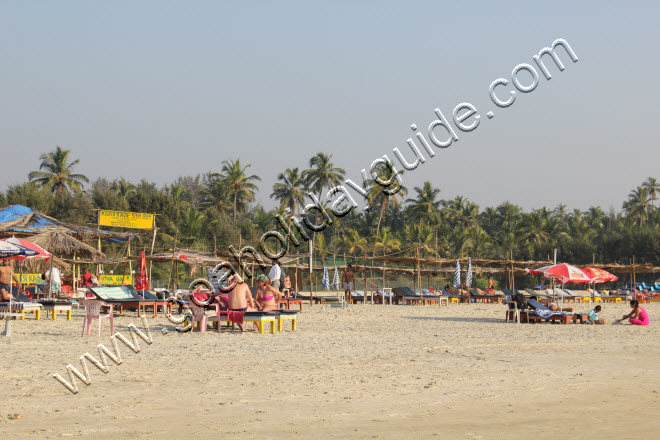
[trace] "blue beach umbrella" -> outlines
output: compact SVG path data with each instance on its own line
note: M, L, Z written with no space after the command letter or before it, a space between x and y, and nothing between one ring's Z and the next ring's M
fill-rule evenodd
M329 267L325 266L323 268L322 287L329 291L330 288L330 284L329 277L328 268Z
M468 266L466 278L466 285L468 288L471 287L472 279L472 269L471 260L469 257L468 262Z
M340 288L340 279L338 269L336 265L335 268L333 279L332 286L335 290L339 290Z
M461 286L460 266L460 262L457 258L456 268L453 283L453 287L458 288L462 287Z

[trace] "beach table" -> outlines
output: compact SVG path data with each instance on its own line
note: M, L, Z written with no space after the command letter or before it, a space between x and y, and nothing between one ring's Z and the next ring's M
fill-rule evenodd
M290 310L291 306L291 304L298 304L299 308L300 308L300 312L302 312L302 305L303 299L289 298L282 297L278 302L278 306L279 308L281 304L285 306L287 310Z
M33 313L35 314L35 320L39 320L41 315L42 305L36 302L22 302L12 301L11 306L11 311L9 308L9 303L0 303L0 311L4 311L11 315L2 315L5 316L14 316L24 321L26 312Z
M44 311L48 312L52 312L52 320L55 320L57 317L57 312L66 312L67 318L68 321L72 319L72 303L68 302L47 302L43 301L45 302L41 302Z
M276 327L276 323L278 320L278 315L274 312L245 312L243 319L243 323L250 322L256 322L258 327L258 331L260 334L264 334L265 323L270 322L270 333L274 335ZM227 315L221 312L219 321L226 321L233 326L234 323L228 319Z

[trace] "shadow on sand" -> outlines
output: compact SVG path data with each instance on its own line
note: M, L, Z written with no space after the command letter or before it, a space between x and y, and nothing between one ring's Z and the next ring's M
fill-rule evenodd
M467 317L406 317L406 319L427 320L434 320L452 322L471 322L494 323L503 323L504 321L503 319L489 318Z

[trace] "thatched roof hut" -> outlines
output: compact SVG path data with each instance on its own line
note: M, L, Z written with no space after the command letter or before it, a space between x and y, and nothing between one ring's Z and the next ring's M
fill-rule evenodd
M70 257L74 256L90 258L92 259L103 258L104 254L87 244L69 235L67 230L62 228L50 228L41 233L28 238L30 241L51 253L61 257Z
M53 255L53 265L63 272L69 272L71 269L71 265L59 257L84 257L93 260L104 257L104 254L85 243L67 234L69 229L59 228L48 228L42 233L29 237L29 241L45 249ZM22 266L26 269L35 272L42 272L47 270L50 266L50 262L45 262L39 259L30 259L22 261Z

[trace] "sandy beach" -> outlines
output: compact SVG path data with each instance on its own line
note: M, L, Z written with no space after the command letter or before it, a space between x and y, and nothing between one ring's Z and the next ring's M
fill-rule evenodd
M90 364L91 386L78 382L81 391L74 396L52 377L55 372L65 376L66 364L80 365L78 358L87 351L98 358L97 344L112 347L107 326L102 337L81 337L82 311L75 311L73 320L14 321L12 338L0 338L3 397L0 401L2 437L15 439L77 437L104 439L131 438L308 438L503 438L555 438L562 436L614 438L656 438L660 423L654 417L660 394L658 328L653 321L660 311L658 304L646 304L653 323L646 328L618 326L504 324L504 306L484 304L443 307L356 305L344 310L327 306L305 306L296 331L271 334L232 331L178 334L163 316L148 320L154 344L140 342L141 352L135 354L120 343L122 365L111 363L106 375ZM602 316L611 320L629 310L626 304L604 304ZM116 329L127 335L128 323L141 324L133 312L115 320ZM587 311L590 304L576 306ZM8 414L21 414L13 421Z

